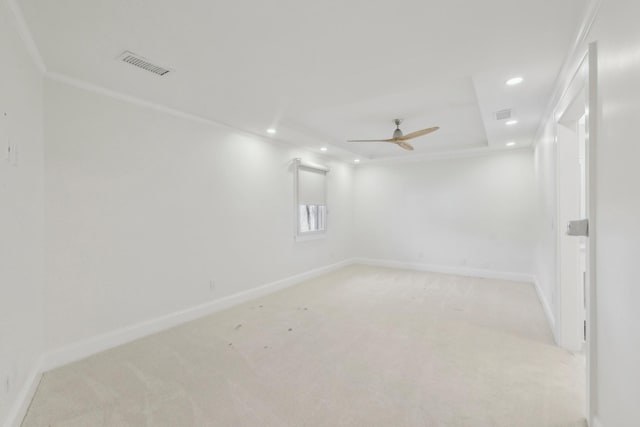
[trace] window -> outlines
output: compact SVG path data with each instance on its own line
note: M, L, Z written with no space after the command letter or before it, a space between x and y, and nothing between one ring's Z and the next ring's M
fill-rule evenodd
M326 206L324 205L303 204L299 206L298 220L299 222L299 233L323 231L326 229Z
M296 237L302 240L306 237L322 237L327 228L326 184L326 175L328 172L328 168L318 165L303 162L299 159L296 159L295 167L296 207Z

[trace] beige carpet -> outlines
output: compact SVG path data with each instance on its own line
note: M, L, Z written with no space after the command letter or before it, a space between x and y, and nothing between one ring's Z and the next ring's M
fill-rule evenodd
M533 287L527 284L360 266L352 266L295 287L109 351L45 374L22 426L185 426L253 427L286 426L438 427L443 426L493 427L583 427L584 359L555 347Z

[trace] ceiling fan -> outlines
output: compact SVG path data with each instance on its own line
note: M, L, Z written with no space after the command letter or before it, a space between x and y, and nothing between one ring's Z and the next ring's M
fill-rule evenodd
M386 142L395 144L406 150L414 150L414 147L407 142L408 140L428 134L437 131L440 127L433 127L416 131L405 135L402 132L399 127L403 119L394 119L394 124L396 125L396 129L394 130L392 138L388 139L364 140L349 140L346 142Z

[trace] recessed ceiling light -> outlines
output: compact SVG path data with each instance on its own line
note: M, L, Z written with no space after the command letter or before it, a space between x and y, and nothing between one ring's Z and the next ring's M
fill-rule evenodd
M514 125L518 123L518 120L510 120L504 123L509 126L510 126Z
M512 142L508 142L507 141L506 146L511 147L511 146L515 146L516 144L515 142L511 141Z
M360 163L360 159L356 158L355 160L354 158L354 163Z
M519 84L523 82L524 79L521 77L514 77L509 79L504 83L509 86L514 86Z
M323 147L320 148L321 151L325 152L329 149L328 148L323 146Z
M265 131L269 134L274 134L276 133L276 129L272 128L270 128Z

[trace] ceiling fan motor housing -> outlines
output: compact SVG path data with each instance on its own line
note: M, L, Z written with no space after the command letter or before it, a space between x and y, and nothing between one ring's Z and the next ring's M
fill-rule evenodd
M399 127L403 120L398 118L397 118L393 121L396 126L396 128L394 131L393 136L392 138L394 139L401 138L403 135L402 131L399 128Z

